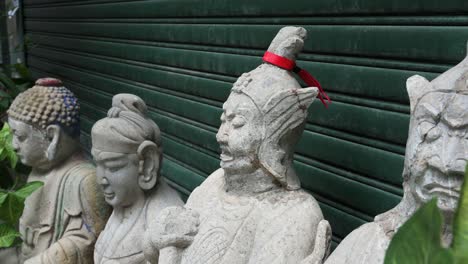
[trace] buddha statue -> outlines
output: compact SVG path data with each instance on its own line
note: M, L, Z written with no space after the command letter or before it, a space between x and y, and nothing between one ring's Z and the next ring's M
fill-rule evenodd
M145 253L150 263L170 264L202 264L253 263L257 264L276 263L288 264L309 263L321 263L329 248L331 231L328 222L324 219L319 205L311 195L300 188L300 182L293 168L293 159L294 147L302 134L306 120L308 107L314 100L318 93L317 87L302 88L291 72L270 64L265 63L248 73L244 73L233 86L230 96L224 104L220 127L216 136L221 149L220 162L221 168L212 173L204 182L191 193L185 207L173 207L165 209L157 220L150 225L144 239ZM269 51L294 61L303 46L306 33L304 28L286 27L279 32L269 47Z
M94 253L94 260L96 264L113 263L146 263L142 250L141 239L148 223L155 220L162 209L171 206L181 206L183 203L177 192L170 187L160 175L162 156L161 134L159 128L151 119L146 116L147 107L142 99L132 94L118 94L113 97L112 107L108 112L108 116L95 123L92 129L92 154L97 166L97 177L107 203L113 207L113 211L103 231L97 241Z
M438 206L442 213L444 219L442 239L441 243L446 246L450 245L452 238L451 224L456 210L468 157L468 56L462 62L436 78L431 82L420 76L410 77L407 81L407 90L409 95L411 116L407 143L403 176L403 187L404 193L402 201L394 208L389 211L375 217L374 222L365 224L352 232L343 240L327 260L325 264L362 264L383 264L386 250L393 236L400 226L409 219L414 212L422 205L434 197L438 198Z
M70 264L93 263L93 250L96 239L103 228L109 212L96 182L95 167L85 159L80 150L79 139L80 132L79 119L79 104L72 92L65 88L60 80L51 78L38 79L35 86L17 96L8 111L8 121L13 134L13 147L22 163L33 168L27 181L41 181L45 184L26 199L24 211L20 220L19 227L23 242L19 251L19 262L29 264L65 263Z

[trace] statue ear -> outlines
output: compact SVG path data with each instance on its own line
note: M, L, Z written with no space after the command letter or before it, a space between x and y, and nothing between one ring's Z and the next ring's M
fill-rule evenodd
M157 181L159 168L160 164L159 163L160 159L158 150L158 146L153 142L145 140L147 141L142 142L138 148L137 152L140 162L139 167L139 171L138 182L140 187L144 190L148 190L152 189L155 185Z
M57 150L61 135L61 128L57 125L49 125L46 129L46 135L48 142L49 140L49 145L47 149L46 156L49 161L51 161L55 159L57 154Z
M409 78L408 78L406 83L408 95L409 95L410 103L411 113L413 113L415 106L420 98L426 93L430 90L431 86L430 82L426 79L424 77L417 75L415 75Z

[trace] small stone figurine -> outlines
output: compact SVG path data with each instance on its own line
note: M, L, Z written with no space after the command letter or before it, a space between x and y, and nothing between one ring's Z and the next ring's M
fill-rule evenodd
M363 225L348 235L335 250L325 264L383 264L386 250L392 237L397 230L422 204L427 202L434 197L438 197L438 206L444 215L443 239L442 243L447 246L451 243L452 237L451 223L456 209L464 176L464 172L468 157L468 55L462 62L430 82L421 76L413 76L407 80L407 86L410 102L411 114L408 140L406 147L405 165L403 175L403 183L404 195L402 201L394 208L387 212L375 217L374 222Z
M43 186L26 199L24 212L20 220L20 231L23 242L19 254L19 263L34 264L59 263L72 264L93 263L93 250L95 241L103 227L110 211L99 191L99 187L96 183L95 169L93 165L84 159L80 152L79 141L80 130L79 121L79 105L74 95L62 85L61 80L50 78L38 79L35 86L20 94L13 102L8 111L9 118L8 122L13 133L13 145L22 163L32 167L32 171L27 181L40 181L45 182Z
M292 166L294 147L302 134L307 115L307 109L317 96L317 88L301 88L292 73L270 64L265 63L248 73L244 73L233 86L229 97L223 106L222 123L216 136L221 148L221 168L211 174L190 196L185 207L167 208L156 221L151 223L145 237L145 252L149 262L164 264L172 263L195 264L254 264L280 263L284 264L313 263L321 263L328 251L330 239L330 226L324 219L318 204L312 196L301 189L299 180ZM270 45L269 51L294 61L297 55L302 49L306 32L304 28L286 27L281 30Z
M175 190L169 187L165 181L159 174L161 166L162 156L161 137L159 128L153 121L146 116L147 107L142 99L132 94L118 94L113 97L112 107L108 112L108 117L98 121L92 128L92 154L97 165L97 172L98 182L101 186L106 202L113 207L113 211L102 233L97 240L94 256L95 264L114 263L146 263L142 250L141 239L149 223L156 220L161 210L169 206L184 205Z

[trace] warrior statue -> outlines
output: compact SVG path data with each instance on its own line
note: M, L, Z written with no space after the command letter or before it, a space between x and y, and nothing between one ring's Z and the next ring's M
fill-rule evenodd
M184 208L169 208L164 211L159 219L150 226L145 239L145 253L150 263L173 264L225 264L229 263L244 264L250 263L261 264L280 263L284 264L313 263L321 263L328 251L330 239L330 226L324 219L318 204L312 196L300 188L300 182L292 166L294 149L304 129L308 106L315 100L319 90L314 87L302 89L291 72L268 63L264 63L252 71L241 76L233 86L230 96L224 104L220 127L216 136L221 149L221 168L212 173L202 184L192 192ZM302 49L306 33L304 28L286 27L280 30L267 51L293 61Z
M387 212L375 217L374 222L363 225L348 235L335 250L325 264L383 264L386 250L392 237L399 227L422 205L434 197L438 197L438 206L442 212L444 219L442 244L447 246L451 243L452 237L451 225L457 205L464 176L464 170L467 163L468 153L468 56L462 62L441 75L431 82L420 76L413 76L407 80L407 89L409 94L411 114L403 177L403 185L404 195L402 201L394 208Z

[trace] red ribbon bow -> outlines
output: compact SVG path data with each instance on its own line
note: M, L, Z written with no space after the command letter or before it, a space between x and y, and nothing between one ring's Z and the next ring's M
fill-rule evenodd
M271 52L266 51L263 57L263 61L279 67L287 70L292 71L299 75L299 76L307 85L319 88L319 93L317 97L321 100L325 107L328 107L328 104L332 102L329 97L325 92L318 81L309 73L305 70L297 66L294 61Z

